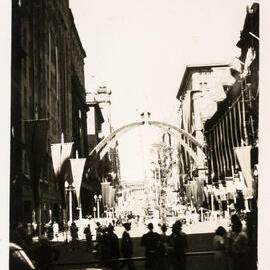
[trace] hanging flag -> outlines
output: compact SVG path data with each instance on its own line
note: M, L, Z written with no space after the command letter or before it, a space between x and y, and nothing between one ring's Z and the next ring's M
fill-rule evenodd
M60 174L63 163L70 157L72 150L73 142L70 142L66 143L62 143L52 144L51 147L51 153L53 166L56 177Z
M217 156L219 164L219 174L218 176L219 178L222 173L223 169L223 165L221 155L220 142L219 129L219 125L217 124L215 128L216 132L216 138L217 152Z
M86 159L84 158L78 158L74 159L70 159L71 169L73 181L72 183L75 189L75 191L77 198L78 205L80 206L80 191L82 179L84 168L85 163Z
M48 119L41 119L39 120L33 120L25 121L25 136L26 150L29 162L29 166L31 179L31 183L34 201L35 207L39 206L40 200L40 192L39 188L40 184L40 176L44 160L45 155L47 150L47 133L49 121Z
M230 159L228 151L228 144L227 146L228 139L226 129L225 123L226 121L226 114L225 114L222 120L223 120L221 124L222 124L223 141L224 147L224 151L226 163L225 174L229 169L230 167L231 169Z
M213 133L214 150L215 157L215 161L217 165L217 172L219 178L220 172L220 162L218 156L217 142L216 127L217 126L214 126Z
M239 134L239 124L238 115L239 117L238 112L238 105L239 99L235 104L234 102L233 109L233 117L234 127L233 131L235 136L235 146L240 146L240 139L238 138L241 136L237 134Z
M110 191L110 207L114 207L115 205L115 189L113 186Z
M212 129L208 134L209 150L210 158L209 156L210 160L210 170L211 172L215 172L215 169L213 164L214 160L213 154L214 150L213 142L211 136L212 138Z
M232 146L231 150L233 154L233 159L234 163L233 164L233 168L236 168L238 167L236 154L234 150L234 146L235 147L237 146L236 141L234 135L235 127L234 129L233 113L233 106L229 111L229 118L230 124L231 138ZM232 171L232 176L234 173L234 169Z
M243 146L241 147L236 147L235 150L241 169L245 182L247 189L247 197L252 198L254 190L253 189L253 179L251 167L251 146Z
M218 124L219 129L220 145L220 149L222 164L222 170L224 175L225 175L226 165L225 153L224 144L224 138L222 130L222 120L221 118Z
M108 201L109 189L110 183L108 182L103 182L101 183L102 195L103 205L107 205Z
M243 142L245 138L245 133L243 124L244 124L242 112L244 115L245 111L244 107L242 108L241 104L242 105L243 94L242 92L239 100L238 103L238 109L239 129L240 142L239 146L243 146L242 140ZM244 106L244 102L243 105Z
M229 129L229 125L228 110L227 113L225 115L225 120L224 127L225 131L226 145L228 157L229 162L229 166L228 170L230 170L233 165L232 149L233 149L231 145L231 138L229 130L231 129Z

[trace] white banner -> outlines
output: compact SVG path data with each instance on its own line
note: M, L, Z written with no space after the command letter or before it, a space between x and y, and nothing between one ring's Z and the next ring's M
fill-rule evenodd
M52 144L51 147L51 152L52 160L54 171L56 176L58 176L61 170L61 168L64 162L71 154L73 143L74 142L70 142L68 143L62 143Z
M243 146L241 147L235 147L235 151L239 162L244 179L248 190L247 191L247 195L248 197L252 197L253 191L253 187L252 189L253 183L253 178L251 168L251 146Z
M111 189L110 196L111 202L111 206L109 207L114 207L115 205L115 188L112 187Z
M70 159L71 169L73 180L73 186L74 186L77 198L78 204L80 207L80 190L84 168L85 163L86 159L84 158L80 158L76 159Z
M108 191L107 191L109 187L110 183L108 182L102 182L101 184L102 194L103 204L106 205L108 196ZM107 194L107 199L106 197Z

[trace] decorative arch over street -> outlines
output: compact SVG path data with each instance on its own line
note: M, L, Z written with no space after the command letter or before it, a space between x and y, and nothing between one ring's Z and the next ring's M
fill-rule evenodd
M193 136L184 130L173 125L166 123L158 121L141 121L137 122L134 122L123 126L115 130L111 134L106 137L90 152L89 156L92 156L94 153L100 156L101 160L104 156L115 143L118 138L127 132L134 129L144 125L152 126L157 127L173 136L178 139L179 143L181 144L194 160L195 163L198 164L200 163L201 159L198 158L200 153L200 157L206 158L205 147ZM196 147L196 152L189 144L190 141ZM187 139L183 141L183 135Z

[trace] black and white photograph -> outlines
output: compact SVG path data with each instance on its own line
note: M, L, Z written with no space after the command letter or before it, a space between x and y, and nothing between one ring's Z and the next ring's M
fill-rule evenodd
M261 162L267 163L267 157L261 159L261 142L269 139L261 129L261 103L267 104L267 97L260 98L261 82L260 70L262 55L260 40L260 1L242 0L169 0L12 0L7 3L10 23L6 30L10 38L6 52L9 63L6 67L10 80L3 88L7 98L5 119L9 121L2 124L7 147L5 162L1 162L8 172L2 175L2 183L7 182L5 211L3 216L7 216L6 233L0 240L7 243L5 249L7 269L68 270L116 270L129 269L144 270L247 270L268 269L261 264L265 257L260 255L259 239L264 238L263 230L269 230L267 218L269 207L261 201L261 191L267 193L265 184L261 184ZM260 222L265 225L259 231ZM258 215L267 219L262 222Z

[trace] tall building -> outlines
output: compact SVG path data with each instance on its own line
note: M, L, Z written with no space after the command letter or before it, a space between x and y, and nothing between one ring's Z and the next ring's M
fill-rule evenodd
M69 5L68 0L55 1L51 0L24 1L12 0L12 33L11 104L11 188L11 224L18 221L31 222L34 204L33 199L32 180L30 176L30 170L29 157L27 151L26 125L27 121L42 119L48 119L48 127L45 158L42 160L40 176L40 185L42 220L47 222L49 218L59 219L61 208L59 187L54 176L50 147L52 143L59 143L63 132L65 141L72 141L80 157L84 157L88 152L86 125L86 115L87 107L85 101L84 74L84 59L86 55L80 40Z
M217 103L225 97L225 94L223 86L229 83L232 79L232 78L228 64L207 64L205 65L191 65L187 66L181 82L181 84L177 94L177 98L180 102L178 113L179 117L179 127L187 132L196 138L201 145L207 144L204 138L204 123L217 111ZM194 164L194 162L185 149L181 145L179 150L180 154L180 173L189 173L197 168L201 169L205 167L206 164L203 156L199 157L199 164Z
M257 174L258 154L258 120L259 90L258 86L259 80L259 4L255 3L247 8L247 12L240 38L236 45L240 48L241 52L238 65L231 66L231 72L234 77L234 83L226 88L226 96L218 105L216 113L205 123L205 135L207 140L209 151L209 169L212 175L212 181L217 182L232 179L236 184L236 178L240 178L245 183L243 187L237 187L237 189L242 190L246 199L256 198L257 186L256 177L253 173Z

